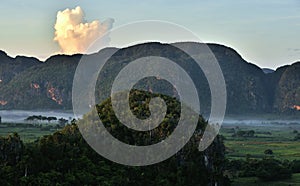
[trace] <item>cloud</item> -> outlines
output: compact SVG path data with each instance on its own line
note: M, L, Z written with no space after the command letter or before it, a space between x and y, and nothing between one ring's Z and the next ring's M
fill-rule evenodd
M55 29L55 34L54 41L58 42L61 49L61 52L66 54L85 53L91 43L95 41L98 38L102 36L111 29L114 21L113 19L108 19L102 22L97 21L93 21L89 23L84 20L84 11L78 6L74 9L66 9L57 13L56 22L54 27Z
M288 48L288 51L296 52L300 52L300 48Z

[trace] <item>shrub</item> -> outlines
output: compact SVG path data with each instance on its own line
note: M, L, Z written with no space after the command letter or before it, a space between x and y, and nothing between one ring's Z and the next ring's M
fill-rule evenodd
M291 165L291 171L294 173L300 173L300 160L296 160L292 161L290 167Z
M268 149L264 151L264 154L268 155L272 155L273 153L274 152L270 149Z
M262 159L264 160L260 161L259 168L256 176L262 180L267 181L273 181L291 178L292 174L292 171L287 166L282 164L280 161L273 159Z

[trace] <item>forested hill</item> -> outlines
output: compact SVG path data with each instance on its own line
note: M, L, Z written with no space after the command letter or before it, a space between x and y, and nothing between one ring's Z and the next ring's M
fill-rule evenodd
M201 131L207 124L202 117L199 117L197 131L185 147L170 158L157 164L141 167L133 167L121 165L110 161L97 154L85 141L82 137L76 124L69 125L51 135L45 136L32 143L23 143L17 134L12 135L7 138L0 138L0 145L1 149L0 158L0 181L1 185L104 185L102 186L117 185L127 186L136 185L188 185L192 186L197 185L228 185L228 180L223 176L225 159L225 147L220 136L217 136L209 148L202 152L198 151L198 146L201 136ZM114 119L110 98L102 104L98 106L98 110L105 124L105 126L110 133L129 144L134 140L139 145L151 143L156 143L171 133L176 125L176 120L179 116L178 106L181 104L173 98L162 96L165 100L168 106L167 116L163 123L157 128L152 131L152 134L149 139L149 132L134 132L123 129L126 128ZM147 100L152 94L133 90L130 104L136 112L137 117L142 117L143 113L149 106L149 101L141 104L140 100ZM89 121L95 121L99 119L97 114L90 113L81 120L76 123L82 125Z
M279 68L273 72L269 70L267 74L257 66L246 61L234 50L225 46L214 44L207 44L215 55L219 62L225 78L227 89L227 113L231 114L250 113L288 113L292 114L299 113L300 107L300 75L299 63ZM35 58L21 57L12 58L8 56L3 52L0 52L0 109L71 109L72 86L74 73L82 55L75 55L71 56L63 55L56 55L51 57L44 62L41 62ZM210 93L208 85L203 73L195 65L190 58L170 45L155 43L146 43L133 46L119 50L110 60L110 65L106 65L106 72L111 72L105 75L106 81L98 81L106 89L96 90L97 95L107 95L109 84L113 78L111 74L115 74L133 59L155 53L156 56L161 56L172 59L186 69L198 88L200 98L202 113L208 113L210 109ZM135 88L139 88L161 92L170 95L176 96L172 87L164 82L154 78L149 78L143 81L147 84L139 83ZM188 45L194 49L193 57L200 58L202 56L197 49L201 48L201 44L197 43L177 43L174 45ZM86 56L89 58L104 55L109 52L113 52L118 49L113 48L102 50L96 54ZM163 82L165 86L163 90L160 89L161 85ZM105 74L101 74L99 79L103 78Z

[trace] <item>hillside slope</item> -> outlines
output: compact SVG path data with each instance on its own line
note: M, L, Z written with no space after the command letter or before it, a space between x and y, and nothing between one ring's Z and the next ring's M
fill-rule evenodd
M228 47L216 44L208 44L208 46L214 54L219 63L224 75L227 88L227 114L280 112L287 113L295 112L300 104L300 95L299 91L300 87L300 76L299 63L279 68L274 72L266 73L259 67L246 61L234 50ZM61 55L52 56L44 62L41 62L36 59L24 57L11 58L1 51L0 56L0 75L1 79L0 88L0 109L72 109L72 86L74 74L82 55L75 55L71 56ZM192 57L201 59L206 54L198 53L203 44L195 43L175 43L173 46L159 43L146 43L136 45L118 50L114 48L105 49L95 54L84 56L91 61L97 57L118 51L107 61L102 72L98 78L96 92L97 100L102 100L107 98L110 94L110 88L113 81L116 76L121 69L135 59L149 55L165 57L172 60L182 67L190 76L193 80L198 90L201 106L201 112L207 115L210 111L210 92L208 83L203 73L190 56L175 47L174 46L179 45L192 48ZM176 90L172 85L167 82L156 77L152 77L141 80L134 88L161 93L171 96L178 97ZM100 89L97 87L105 87Z

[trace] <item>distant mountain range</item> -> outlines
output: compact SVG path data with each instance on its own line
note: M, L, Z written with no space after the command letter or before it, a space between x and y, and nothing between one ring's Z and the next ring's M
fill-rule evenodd
M227 88L227 114L264 113L284 113L295 114L300 113L300 62L278 68L274 71L270 69L262 69L255 65L247 62L234 50L228 47L216 44L208 44L208 46L214 54L219 62L224 75ZM6 53L1 51L0 54L0 109L72 109L72 86L74 74L77 66L82 56L81 54L71 56L63 55L56 55L49 58L44 62L34 58L18 56L14 58L9 57ZM107 65L105 65L103 71L98 78L97 87L107 87L104 89L96 89L96 95L100 98L109 96L110 86L113 81L114 77L123 67L134 59L145 56L152 55L166 57L174 61L184 68L189 74L198 88L199 96L201 104L201 112L205 114L210 112L210 92L207 81L203 73L189 57L184 53L167 44L155 43L145 43L122 49L110 48L104 49L95 54L84 56L91 59L95 57L104 56L110 53L116 52L109 60ZM171 85L162 80L152 77L141 81L134 87L154 91L164 92L172 96L177 96L176 91ZM204 57L198 52L203 44L195 43L177 43L173 45L185 45L193 48L193 57L199 58ZM160 88L162 83L165 85L163 89Z
M266 74L273 73L275 70L267 68L262 68L263 72Z

